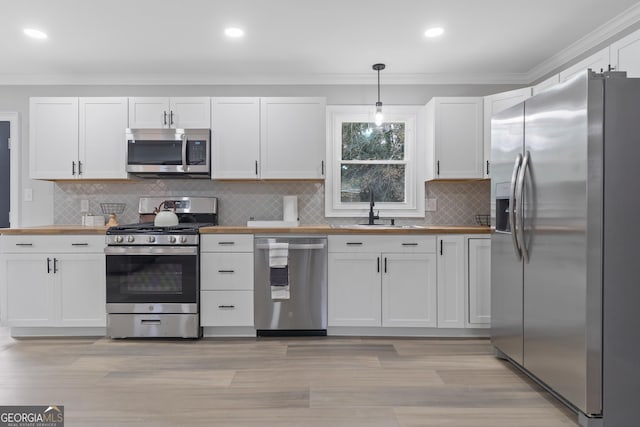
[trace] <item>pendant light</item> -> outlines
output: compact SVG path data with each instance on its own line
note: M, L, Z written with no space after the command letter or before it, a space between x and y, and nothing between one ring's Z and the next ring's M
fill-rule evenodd
M378 74L378 83L377 87L378 91L378 99L376 103L376 110L374 118L374 122L376 126L380 126L384 121L384 117L382 111L382 103L380 100L380 71L385 69L385 64L381 63L376 63L372 67Z

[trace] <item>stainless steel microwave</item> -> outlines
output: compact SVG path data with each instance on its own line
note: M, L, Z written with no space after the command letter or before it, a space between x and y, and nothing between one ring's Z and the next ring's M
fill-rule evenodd
M127 150L126 154L127 162L126 169L128 173L145 178L210 178L211 174L211 146L210 129L126 129Z

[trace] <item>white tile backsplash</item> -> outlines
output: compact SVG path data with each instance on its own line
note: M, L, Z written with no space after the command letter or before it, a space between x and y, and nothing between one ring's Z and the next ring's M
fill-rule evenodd
M297 195L300 224L348 224L363 220L351 218L324 218L324 183L314 182L223 182L195 179L171 180L151 180L111 183L56 182L54 186L54 224L81 224L81 199L89 200L89 212L101 214L100 203L126 203L125 211L117 217L121 224L138 222L138 199L142 196L202 196L217 197L219 202L219 225L245 225L249 219L262 220L281 220L283 215L282 196ZM475 225L475 214L489 214L490 181L475 181L455 183L432 182L426 183L427 197L437 199L437 212L427 212L424 220L409 219L397 220L397 224L410 223L421 223L435 225Z

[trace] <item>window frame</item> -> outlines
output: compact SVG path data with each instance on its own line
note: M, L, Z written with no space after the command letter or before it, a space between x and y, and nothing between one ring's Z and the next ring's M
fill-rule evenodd
M375 202L374 210L382 217L425 217L424 204L425 189L424 182L425 155L424 150L425 124L425 106L384 106L383 110L386 122L405 122L404 160L405 164L405 202ZM326 143L326 153L327 166L325 180L325 217L367 217L369 210L369 202L341 202L341 174L340 167L342 159L342 122L374 122L375 107L368 105L353 105L351 106L327 106ZM398 164L398 161L380 160L373 161L358 161L357 164Z

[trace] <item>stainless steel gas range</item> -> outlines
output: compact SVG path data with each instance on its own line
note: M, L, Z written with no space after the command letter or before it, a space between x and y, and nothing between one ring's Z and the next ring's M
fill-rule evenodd
M199 316L200 268L199 229L204 226L217 225L217 199L181 197L153 198L143 197L139 203L140 223L112 227L107 230L106 265L107 335L113 338L143 337L196 338L201 336ZM179 219L178 225L164 227L154 226L153 216L165 202L171 202Z

